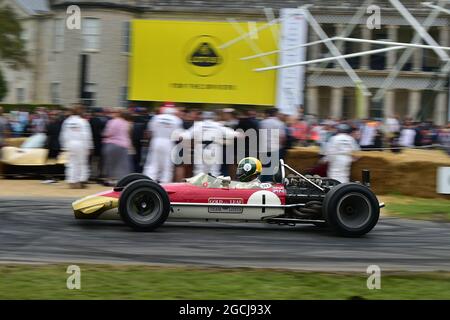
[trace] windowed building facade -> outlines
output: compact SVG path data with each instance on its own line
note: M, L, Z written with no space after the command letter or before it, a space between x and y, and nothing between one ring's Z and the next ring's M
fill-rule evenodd
M267 21L262 7L273 8L277 14L280 8L295 7L307 3L314 3L310 10L328 36L345 35L349 37L404 42L413 42L416 33L403 17L386 0L374 0L373 3L381 7L381 22L379 30L367 28L367 13L356 22L353 17L360 8L362 1L350 0L345 2L330 0L298 1L285 0L279 1L262 0L257 2L222 1L214 0L193 2L187 1L149 1L143 0L89 1L41 0L47 4L46 10L28 12L13 0L6 0L24 13L20 16L29 32L25 35L31 54L34 69L17 72L6 72L11 89L5 102L17 103L20 98L23 102L68 104L81 100L90 105L106 107L127 106L129 64L131 48L131 33L130 22L134 19L154 19L227 21L230 17L243 21ZM447 122L448 108L448 75L441 72L443 63L432 49L415 49L386 52L374 55L346 59L373 95L365 97L363 116L374 118L381 118L392 115L417 119L428 119L440 124ZM353 118L356 114L356 87L336 61L310 65L306 68L305 110L322 118ZM450 46L449 26L450 16L442 13L427 27L431 36L442 46ZM430 10L420 5L420 1L401 0L424 27ZM67 7L75 3L81 8L81 29L68 29L65 23L68 19ZM342 54L381 48L367 43L347 42L343 43L336 42ZM330 56L325 44L308 47L307 56L308 60ZM395 80L380 91L392 70L398 67L402 59L401 67ZM313 30L309 28L308 42L320 40Z

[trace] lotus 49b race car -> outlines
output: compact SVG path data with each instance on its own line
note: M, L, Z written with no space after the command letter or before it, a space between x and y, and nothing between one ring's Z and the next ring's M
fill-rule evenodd
M313 224L319 227L328 227L340 235L354 237L366 234L376 225L379 217L380 209L384 204L378 202L377 198L370 189L370 171L363 171L362 183L341 183L329 178L304 176L280 160L280 164L276 170L273 183L245 184L233 181L228 177L217 177L207 174L199 174L180 183L159 184L143 174L131 174L120 180L114 189L77 200L72 205L76 219L121 218L124 222L137 231L148 231L156 229L166 221L227 221L260 222L284 225ZM286 177L287 170L292 173Z

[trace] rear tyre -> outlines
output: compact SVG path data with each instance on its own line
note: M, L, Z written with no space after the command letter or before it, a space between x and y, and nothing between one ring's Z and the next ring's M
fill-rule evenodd
M132 182L139 180L152 180L151 178L143 174L139 173L131 173L133 174L129 174L118 181L115 187L116 188L123 188L130 184Z
M323 214L328 225L338 234L349 237L359 237L371 231L377 223L379 218L379 203L376 197L370 189L362 185L355 183L340 184L332 188L326 195L323 206Z
M137 231L150 231L155 229L162 225L166 220L170 211L170 200L165 190L156 182L146 179L131 182L123 191L119 199L119 213L123 221L132 228Z

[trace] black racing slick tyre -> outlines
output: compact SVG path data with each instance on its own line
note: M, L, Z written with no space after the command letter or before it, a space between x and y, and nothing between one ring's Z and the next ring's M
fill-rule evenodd
M156 182L146 179L142 179L131 183L123 190L119 199L119 213L123 221L132 228L137 231L150 231L155 229L162 225L166 220L170 211L170 200L165 190Z
M115 187L116 188L123 188L125 187L132 182L139 180L152 180L151 178L143 174L139 173L132 173L127 175L118 181Z
M337 233L343 236L352 237L359 237L371 231L378 222L380 210L378 200L372 191L365 186L355 183L344 183L334 187L326 194L323 205L323 214L328 225Z

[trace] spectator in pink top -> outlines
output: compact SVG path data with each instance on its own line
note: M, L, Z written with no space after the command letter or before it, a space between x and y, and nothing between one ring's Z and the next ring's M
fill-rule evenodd
M130 132L130 123L126 119L126 115L124 110L114 110L112 113L112 119L108 121L103 132L103 150L102 148L104 163L104 175L106 179L105 182L106 185L113 185L123 177L131 172L131 166L129 154L131 145Z

